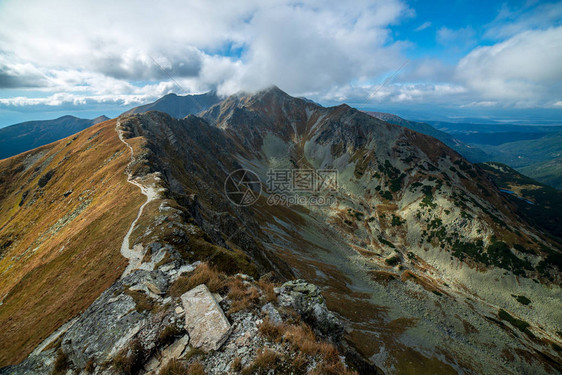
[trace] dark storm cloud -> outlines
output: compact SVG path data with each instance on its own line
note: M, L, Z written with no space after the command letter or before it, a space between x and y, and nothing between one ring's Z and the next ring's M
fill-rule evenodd
M12 89L23 88L44 87L47 83L43 77L36 75L21 75L12 73L11 71L4 67L0 67L0 89Z
M153 80L166 80L170 77L195 77L199 75L202 65L201 57L196 52L190 52L183 56L175 57L172 59L164 59L147 55L131 58L124 56L115 56L103 58L95 62L95 66L99 72L114 78L132 81ZM169 64L168 60L174 60Z

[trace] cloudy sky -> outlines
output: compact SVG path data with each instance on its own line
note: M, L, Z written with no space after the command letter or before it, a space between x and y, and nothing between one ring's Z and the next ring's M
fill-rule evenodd
M344 102L359 108L397 113L407 118L453 120L461 118L492 119L511 121L548 121L562 123L562 2L528 1L503 2L446 0L422 1L261 0L117 1L0 0L0 127L25 120L54 118L66 114L91 118L103 114L114 116L133 106L152 101L170 92L181 94L199 93L215 89L222 95L255 90L274 84L293 95L306 96L328 106Z

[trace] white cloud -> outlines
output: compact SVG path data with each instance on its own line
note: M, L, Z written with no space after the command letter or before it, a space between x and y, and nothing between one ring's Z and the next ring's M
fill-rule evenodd
M468 27L456 29L451 29L446 27L442 27L437 30L436 38L438 42L444 45L454 45L458 47L469 45L474 43L475 32L469 25Z
M426 21L415 29L413 30L417 32L418 32L426 29L432 26L432 22L428 21Z
M518 6L512 9L504 3L497 16L487 27L485 37L493 40L504 39L508 38L527 30L536 29L542 29L549 26L560 26L562 19L562 2L554 3L548 3L538 4L535 8L528 9L527 6L532 6L537 5L533 2L528 2L525 7Z
M539 104L555 96L562 96L560 89L562 82L562 26L545 30L527 31L519 34L503 42L490 46L476 48L460 61L457 67L457 77L469 88L475 91L483 98L499 100L519 106L531 106Z
M109 86L117 90L114 94L126 94L132 90L130 82L146 82L171 81L169 76L191 88L203 90L218 86L220 92L229 93L243 89L255 89L275 83L294 93L317 91L381 73L400 55L400 46L390 41L388 27L410 12L400 0L382 1L357 0L352 7L337 0L296 2L288 0L207 1L203 0L150 2L146 1L49 1L31 0L24 4L13 0L0 3L0 56L9 61L8 66L29 64L48 80L48 90L83 91L87 89L105 96ZM232 47L242 49L242 56L230 56L225 51ZM6 78L8 84L17 84L11 76Z
M294 95L306 95L317 101L364 103L406 103L465 107L522 106L539 106L560 107L560 70L562 65L560 28L521 32L544 24L556 24L562 11L562 4L541 5L528 14L513 11L506 7L489 27L489 32L507 36L493 45L474 49L458 63L442 57L412 59L398 74L393 74L405 60L404 51L415 46L412 42L396 40L392 26L413 15L403 0L356 0L353 5L337 0L221 0L111 1L29 0L25 2L8 0L0 3L0 90L1 106L18 108L65 105L69 106L93 103L109 103L127 105L153 100L170 92L183 93L203 92L216 87L220 94L230 94L240 90L252 90L275 84ZM445 46L447 52L472 47L479 33L469 27L458 29L442 27L435 31L437 40ZM418 25L415 32L438 27L428 20ZM18 90L16 96L6 98L14 89Z

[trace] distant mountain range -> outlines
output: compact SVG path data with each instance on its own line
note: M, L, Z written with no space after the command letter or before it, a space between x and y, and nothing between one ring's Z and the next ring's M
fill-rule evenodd
M0 159L7 158L38 147L51 143L79 132L95 124L108 120L107 116L101 116L91 120L78 118L68 115L52 120L22 122L0 129ZM175 118L180 118L206 110L221 100L213 90L212 91L204 94L179 96L175 94L168 94L152 103L136 107L126 111L123 115L142 113L150 111L157 111L164 112Z
M191 95L179 96L173 93L166 95L154 102L131 109L123 113L123 115L142 113L150 111L158 111L166 113L175 118L182 118L208 109L212 106L220 101L220 99L213 90L207 93L198 95Z
M509 165L525 175L533 178L542 183L549 185L558 189L562 189L562 126L541 126L502 124L479 124L436 122L429 121L438 130L447 133L472 147L480 149L488 155L486 161L495 161Z
M392 114L380 112L365 112L374 117L389 123L402 126L426 135L432 136L459 153L472 162L481 162L488 161L489 159L488 155L479 148L470 146L464 143L460 140L445 132L441 131L426 123L406 120L398 116Z
M23 122L0 129L0 159L4 159L38 147L51 143L81 131L95 124L108 120L107 116L100 116L94 119L83 119L68 115L53 120L35 121Z

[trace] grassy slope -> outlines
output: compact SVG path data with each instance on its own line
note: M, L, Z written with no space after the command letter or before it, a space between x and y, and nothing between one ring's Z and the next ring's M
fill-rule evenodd
M542 182L557 189L562 189L562 157L560 157L555 159L537 163L530 165L530 166L518 168L519 171L524 174Z
M116 136L113 120L89 128L75 136L0 162L0 299L3 303L0 308L0 366L17 363L24 359L38 344L61 325L92 303L97 296L118 278L126 265L126 260L120 254L119 250L122 239L144 197L130 184L126 183L124 169L129 160L129 152ZM56 171L43 188L39 188L37 181L51 169ZM36 162L25 167L34 155L41 155ZM29 191L26 200L20 205L24 191ZM73 191L65 198L64 192Z

